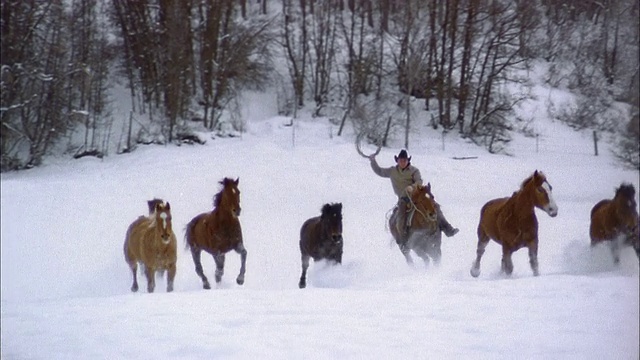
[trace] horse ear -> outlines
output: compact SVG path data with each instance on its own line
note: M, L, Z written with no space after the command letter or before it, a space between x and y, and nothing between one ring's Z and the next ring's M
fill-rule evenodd
M170 204L168 201L166 204L166 209L169 210L170 210Z
M236 187L239 183L239 178L240 177L236 178L235 183Z
M330 210L330 204L324 204L321 210L321 213L322 217L323 217L329 214Z

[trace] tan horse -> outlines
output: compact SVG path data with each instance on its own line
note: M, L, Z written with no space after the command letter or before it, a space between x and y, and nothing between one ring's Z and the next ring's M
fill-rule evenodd
M407 194L409 200L409 205L414 211L413 215L410 221L410 226L405 245L403 247L396 220L399 211L408 211L405 209L399 209L396 205L389 220L389 228L407 262L413 265L413 260L410 253L412 249L427 265L432 259L436 265L440 262L441 256L441 231L438 224L437 215L436 204L431 193L431 187L430 183L425 186L417 186L411 194Z
M551 217L557 216L558 208L552 196L552 188L543 173L536 170L532 175L523 181L519 190L509 197L494 199L486 203L481 210L480 220L477 230L478 239L477 252L477 257L470 271L473 277L479 276L481 258L490 239L502 245L502 271L509 276L513 270L512 253L523 247L527 247L529 252L530 265L534 275L539 275L537 254L538 250L538 223L534 208L542 209Z
M638 227L638 223L639 219L635 197L635 188L630 184L622 184L616 191L613 199L606 199L599 202L592 208L591 213L590 231L591 245L592 247L601 242L609 242L612 255L615 264L618 264L620 260L620 249L621 245L629 245L633 246L640 262L640 237Z
M167 285L167 292L173 291L173 284L176 272L177 250L177 241L172 229L172 220L170 208L170 204L158 199L148 201L150 216L141 216L130 225L127 231L124 246L124 255L133 275L133 283L131 289L135 293L138 289L137 274L138 264L142 264L147 280L147 289L150 294L155 290L155 273L159 271L162 276L168 270Z
M241 212L240 201L240 191L238 187L239 179L233 180L225 177L220 183L223 187L214 198L214 209L210 212L199 214L188 223L186 230L186 243L191 252L196 272L202 280L204 289L211 289L210 283L204 274L201 262L201 251L204 250L212 255L216 264L215 280L219 284L224 272L225 254L233 249L241 255L241 267L240 272L236 280L237 284L242 285L244 281L247 252L243 244L243 238L240 223L238 218Z

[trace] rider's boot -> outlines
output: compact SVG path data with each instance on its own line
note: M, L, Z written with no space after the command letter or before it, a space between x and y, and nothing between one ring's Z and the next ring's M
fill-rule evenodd
M436 206L436 207L439 226L442 231L447 237L451 237L455 235L459 232L459 228L454 228L447 220L441 210L439 205Z

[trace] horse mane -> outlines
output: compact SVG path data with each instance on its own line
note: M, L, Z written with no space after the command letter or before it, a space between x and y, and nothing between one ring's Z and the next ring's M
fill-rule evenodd
M537 169L535 172L525 179L523 181L520 186L520 190L523 190L529 182L534 180L534 177L536 177L536 175L544 179L546 179L546 177L541 171L537 171Z
M616 189L616 192L615 197L622 196L627 199L633 199L635 196L635 189L633 185L628 183L623 183L620 187Z
M230 178L226 177L218 183L222 185L222 186L221 190L215 195L214 194L213 203L214 208L217 208L220 204L222 200L222 195L225 189L229 184L234 182L235 181Z
M164 205L164 200L159 198L154 198L154 199L147 201L149 212L149 216L151 216L155 213L156 207L159 204Z

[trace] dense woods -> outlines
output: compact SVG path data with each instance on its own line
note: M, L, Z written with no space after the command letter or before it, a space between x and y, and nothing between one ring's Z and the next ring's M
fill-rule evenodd
M162 143L194 140L193 130L217 131L230 126L241 132L237 98L244 90L277 91L279 111L295 118L302 107L313 108L313 115L334 118L341 134L346 121L367 132L371 141L385 142L392 132L403 135L405 147L409 147L409 134L417 120L416 111L429 112L429 125L444 132L454 131L495 153L508 140L513 129L513 106L530 96L524 90L529 83L527 73L537 60L551 63L547 84L567 88L577 95L577 106L570 109L549 109L553 116L578 129L590 128L615 135L618 155L627 166L639 167L639 3L631 0L494 0L490 1L466 0L430 1L420 0L200 0L101 1L97 0L1 0L1 167L3 171L37 166L47 154L63 152L76 157L132 151L137 143ZM133 111L128 119L114 119L111 113L112 89L125 87L129 93ZM608 110L618 103L626 104L624 116L612 116Z

